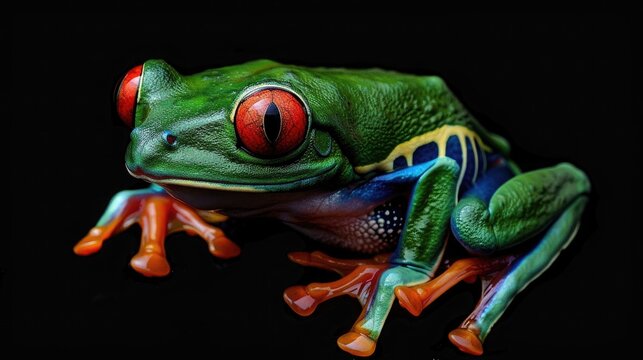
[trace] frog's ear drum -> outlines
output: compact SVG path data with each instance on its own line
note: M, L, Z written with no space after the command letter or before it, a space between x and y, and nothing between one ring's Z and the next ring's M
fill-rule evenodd
M137 101L138 103L138 97L141 77L143 69L143 65L139 65L128 71L119 84L115 94L115 99L117 112L122 121L129 127L133 127Z

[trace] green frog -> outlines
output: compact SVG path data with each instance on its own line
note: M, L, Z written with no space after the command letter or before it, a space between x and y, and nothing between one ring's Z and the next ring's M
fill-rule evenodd
M341 278L334 282L294 286L285 290L284 299L298 315L310 315L321 302L340 295L353 296L364 308L351 330L337 339L340 348L356 356L371 356L395 299L415 316L456 283L481 279L483 295L471 314L448 337L461 351L479 356L491 328L520 291L547 269L576 233L591 186L584 172L568 163L522 173L509 158L509 142L483 128L437 76L417 76L376 69L360 70L299 67L263 60L183 76L162 60L150 60L126 73L116 93L118 116L132 129L125 165L129 173L152 184L149 188L120 192L114 196L101 219L73 249L79 256L98 252L104 240L138 222L142 228L140 251L131 259L131 266L144 276L164 276L170 272L163 243L167 234L179 231L202 236L214 256L224 259L237 256L241 251L215 224L231 218L272 217L322 242L374 256L367 259L338 259L319 252L289 254L295 263L336 271ZM472 256L447 263L443 257L448 242L456 242Z

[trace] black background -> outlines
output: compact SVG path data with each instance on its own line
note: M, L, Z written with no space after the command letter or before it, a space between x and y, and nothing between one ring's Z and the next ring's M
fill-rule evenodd
M82 350L91 353L128 347L143 351L177 349L185 353L207 348L212 359L224 352L244 353L258 350L287 357L350 358L336 347L335 339L349 329L360 308L351 298L326 302L311 318L298 318L284 304L280 295L287 286L333 278L322 272L301 268L286 261L286 252L323 248L283 226L264 221L227 224L228 234L243 247L242 257L229 262L213 259L200 239L177 234L169 239L166 249L174 272L165 279L146 279L128 268L129 258L137 251L140 229L130 230L107 242L99 254L85 258L74 256L71 248L96 221L114 192L142 185L127 175L122 162L129 133L116 123L111 101L114 84L128 69L150 58L163 58L184 74L259 58L313 66L379 67L420 74L439 74L486 126L508 137L514 146L514 157L525 170L565 160L584 168L593 181L593 197L578 238L550 269L519 296L488 337L485 347L487 358L552 358L561 354L615 354L637 341L632 327L634 265L640 258L633 229L635 184L632 169L640 163L633 124L635 102L632 21L626 17L607 15L434 15L418 17L361 15L331 16L290 15L232 16L220 11L213 14L171 16L151 15L112 15L106 20L90 15L14 15L11 33L11 129L5 128L3 139L11 138L9 171L11 175L11 224L10 255L2 250L2 295L11 305L3 307L2 322L10 328L13 344L26 349L41 346ZM418 353L424 359L462 358L445 337L474 307L479 287L461 284L415 319L396 305L381 336L375 358L398 358Z

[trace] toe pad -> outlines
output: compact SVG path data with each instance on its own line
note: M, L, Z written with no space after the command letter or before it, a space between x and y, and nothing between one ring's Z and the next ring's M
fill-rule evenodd
M483 351L482 343L476 334L470 329L459 328L450 332L448 337L451 342L460 350L466 353L474 355L482 355Z
M374 353L376 346L376 342L367 336L363 334L353 331L351 331L341 336L337 341L338 346L343 350L353 355L358 356L364 357L372 355Z

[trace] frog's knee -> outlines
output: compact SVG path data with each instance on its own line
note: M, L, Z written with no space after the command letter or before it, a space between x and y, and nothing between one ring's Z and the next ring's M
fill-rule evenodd
M498 249L497 239L493 230L493 226L490 222L490 215L488 209L487 204L478 198L471 197L462 199L457 205L452 214L451 221L451 226L453 234L460 244L471 253L481 255L486 255L494 252Z
M590 181L586 173L572 164L565 162L555 165L555 169L556 169L570 178L577 186L577 192L582 194L583 193L589 193L591 189Z

